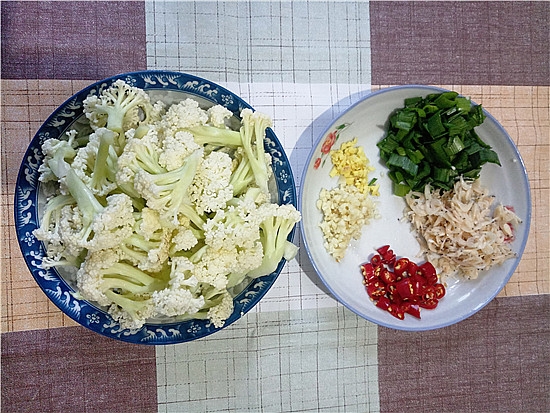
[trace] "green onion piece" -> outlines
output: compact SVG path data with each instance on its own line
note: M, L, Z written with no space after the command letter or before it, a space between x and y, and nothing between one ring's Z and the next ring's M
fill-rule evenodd
M445 149L446 152L449 157L453 156L457 154L463 150L464 149L464 145L462 141L458 136L454 136L447 145Z
M405 156L401 156L394 153L390 157L387 162L388 165L396 167L401 169L405 172L409 174L415 176L418 171L418 166Z
M421 97L415 97L411 98L406 98L404 101L405 108L406 107L414 107L421 103L423 100L423 98Z
M472 125L473 123L472 129L476 126L478 126L482 124L486 117L481 106L482 105L477 105L472 108L471 113L471 117Z
M446 133L446 130L442 122L441 117L439 113L435 113L430 117L425 125L426 130L430 134L432 138L436 139Z
M434 173L433 177L434 181L438 182L439 183L445 183L450 181L452 177L456 176L456 171L453 170L448 168L441 168L435 167L434 169Z
M453 136L454 135L462 135L470 129L468 121L461 116L454 116L445 125L448 129L449 135Z
M458 96L455 100L456 106L458 110L459 111L463 113L467 113L470 111L471 107L471 101L467 98Z
M501 167L498 156L493 150L485 148L471 155L470 159L472 163L475 167L479 167L486 163L492 163L497 164Z
M395 128L407 131L410 131L416 123L417 115L415 111L407 110L403 110L396 113L392 120L392 124Z
M418 164L424 159L424 156L421 151L417 149L418 150L406 150L406 154L413 163Z
M445 146L447 141L445 138L442 138L429 145L433 155L434 155L435 163L441 165L448 167L451 167L450 159L445 150Z
M438 107L432 104L428 104L423 107L423 111L427 114L431 114L436 112L440 109Z
M386 137L380 141L377 145L379 149L383 152L391 153L392 152L399 146L399 142L395 140L395 135L391 134Z
M396 150L397 154L401 156L406 156L406 152L404 148L402 147L397 147Z
M456 92L444 92L439 95L433 102L439 109L446 109L455 106L455 99L458 95L458 93Z
M472 179L476 180L475 179L479 178L480 172L481 172L481 168L477 168L473 169L463 173L462 175L466 178Z
M408 185L404 184L395 184L394 183L393 188L394 195L401 197L405 196L411 189Z

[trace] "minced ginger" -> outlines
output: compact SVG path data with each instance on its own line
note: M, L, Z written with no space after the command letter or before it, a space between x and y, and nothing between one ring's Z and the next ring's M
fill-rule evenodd
M341 147L330 152L331 159L333 167L330 173L330 177L341 176L347 185L352 185L358 188L361 193L370 193L375 196L379 196L379 185L374 183L370 184L368 174L376 170L371 165L361 146L356 146L357 142L357 138L353 138L352 140L342 143Z

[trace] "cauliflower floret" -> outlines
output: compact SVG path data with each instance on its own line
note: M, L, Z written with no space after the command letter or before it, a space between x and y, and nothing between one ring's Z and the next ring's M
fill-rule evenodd
M162 230L162 225L160 220L160 216L159 212L148 207L144 207L141 211L141 214L139 224L136 229L136 233L142 235L146 240L150 240L151 238L155 238L157 232Z
M160 101L156 101L153 105L149 118L149 124L155 124L161 121L162 118L166 112L166 106L167 106L164 102Z
M227 286L228 280L227 276L230 272L229 268L234 268L237 263L235 254L228 254L220 250L215 250L206 246L204 246L190 258L194 265L194 273L198 281L201 283L207 284L219 291L225 290Z
M197 291L198 281L193 274L194 265L189 259L182 257L173 257L172 264L171 278L169 282L169 287L162 290L153 292L152 299L155 307L155 311L159 314L167 316L192 315L201 310L205 303L204 297Z
M198 241L197 235L195 233L191 228L187 227L178 227L175 231L171 241L172 243L171 252L175 253L179 251L187 251L191 249L197 245Z
M230 317L234 309L233 299L229 293L225 292L222 299L221 303L209 309L207 315L209 319L216 328L219 328L224 326L226 320Z
M104 271L120 261L120 251L116 249L104 249L88 255L86 261L79 269L76 274L77 285L79 290L79 295L86 299L96 302L102 306L109 306L112 302L104 293L105 288L102 286Z
M70 162L72 162L77 153L76 148L76 143L75 139L77 134L76 129L66 132L67 140L51 138L44 141L41 147L41 149L45 157L38 170L39 174L39 181L43 182L56 181L65 176L70 166Z
M88 142L86 146L79 149L71 165L81 180L91 189L93 193L99 196L105 196L116 189L115 177L117 166L117 155L115 143L116 133L106 128L98 128L94 133L90 134Z
M151 299L146 299L141 301L138 301L134 304L139 307L139 308L130 312L121 307L117 304L113 304L108 308L108 312L111 317L120 324L120 327L124 329L135 330L141 329L147 320L155 315L155 309Z
M85 116L90 120L90 126L95 129L102 127L106 127L123 136L123 131L136 126L141 120L142 115L147 120L153 108L148 94L142 89L131 86L119 78L110 87L103 90L99 95L89 95L83 102Z
M187 157L200 148L200 146L195 142L192 133L185 131L179 131L172 135L165 136L162 142L162 148L159 157L159 164L169 171L175 170L183 165Z
M143 170L150 173L162 173L167 171L159 164L159 158L161 150L159 140L157 128L150 128L145 135L139 138L135 137L136 129L131 129L126 132L126 144L122 153L118 158L117 164L116 181L119 186L133 188L135 176L138 171Z
M232 171L232 159L228 154L223 152L214 151L205 156L197 171L191 187L189 188L191 199L194 203L199 214L213 212L219 209L225 208L227 202L233 198L233 189L230 182Z
M167 316L171 316L192 315L196 313L203 307L205 302L203 296L195 297L192 292L184 288L174 289L176 288L168 288L163 290L154 292L152 296L153 303L156 313Z
M33 231L33 235L39 240L44 242L46 249L46 256L42 258L42 266L45 268L61 264L60 263L78 266L76 256L69 254L63 240L60 228L62 224L62 208L73 205L75 201L70 195L55 195L48 199L43 216L40 221L40 227Z
M134 214L136 221L133 233L121 242L120 247L124 252L128 260L141 269L155 272L160 270L169 257L172 234L172 230L163 226L160 220L160 215L158 211L145 207L141 211Z
M163 227L147 240L142 236L137 233L133 233L120 244L120 247L129 261L140 269L145 271L156 272L161 270L164 264L168 261L170 253L171 230Z
M133 227L135 223L132 200L127 194L112 194L107 199L107 205L101 213L96 215L91 227L94 235L92 239L86 246L88 250L92 250L111 248L115 247L124 239L130 236L133 232Z
M270 274L276 270L280 262L283 258L288 261L294 258L298 251L298 247L287 239L289 235L301 218L300 212L291 204L285 204L281 205L269 203L264 203L259 206L257 212L258 219L260 220L260 239L263 246L264 255L261 264L247 274L250 277L254 278Z
M219 209L211 219L208 219L204 227L205 243L215 249L231 249L237 247L245 249L253 247L256 242L260 239L259 221L255 210L251 213L248 211L243 211L240 204L237 206L229 206L227 210Z
M184 129L192 128L196 126L203 125L208 121L208 116L207 112L200 108L199 103L195 100L189 98L171 106L170 106L160 123L164 130L166 135L173 135L178 131Z
M215 127L222 128L226 128L226 120L230 118L233 115L232 112L225 107L221 105L217 105L210 107L207 111L209 118L208 123Z
M94 213L90 211L82 210L78 205L62 207L59 232L68 253L76 257L85 249L89 251L94 251L116 247L125 239L132 235L135 222L133 211L132 199L124 194L114 194L107 197L107 205Z
M134 179L134 188L147 202L147 206L160 212L161 216L161 221L167 225L177 226L180 215L186 216L196 225L201 228L203 224L203 220L194 208L188 194L191 185L202 158L203 149L201 148L193 153L185 159L185 163L179 168L175 170L167 172L155 174L150 173L142 169L138 170Z
M164 271L153 275L145 272L124 261L124 254L119 248L107 249L88 254L85 261L77 272L77 286L81 297L87 300L94 301L103 306L109 306L108 313L125 328L135 329L142 327L146 320L154 315L154 307L150 295L155 291L161 290L167 287L168 281L165 273L170 270L167 266Z

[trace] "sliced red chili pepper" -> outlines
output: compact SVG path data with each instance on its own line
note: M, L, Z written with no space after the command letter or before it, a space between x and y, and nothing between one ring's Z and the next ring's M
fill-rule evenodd
M422 277L417 274L415 274L410 277L409 278L409 282L410 281L415 299L417 299L421 294L423 289L426 285L426 280Z
M361 270L364 278L368 283L376 278L374 270L374 268L371 263L365 263L361 265Z
M394 252L389 245L385 245L375 250L377 251L368 262L361 265L361 270L363 275L365 287L369 296L374 301L376 306L389 312L398 319L404 319L406 313L420 319L420 308L431 309L437 307L439 299L443 297L446 293L444 285L438 282L438 277L435 267L429 261L419 265L404 257L398 260Z
M396 257L393 251L394 250L389 249L383 254L381 254L383 263L390 264Z
M376 254L370 259L370 263L375 267L382 265L382 258L380 255Z
M377 302L376 301L376 306L384 310L387 310L391 304L390 299L385 296L382 297L381 296Z
M410 300L414 298L415 296L413 287L411 283L410 278L404 278L401 280L396 282L395 285L397 291L401 297L405 300Z
M406 258L401 258L396 261L396 262L394 266L394 272L396 276L396 278L399 278L403 276L408 267L410 261Z
M399 305L392 303L391 303L388 308L387 311L395 317L401 320L405 319L404 318L404 312Z
M438 300L444 297L446 293L446 291L444 285L440 283L434 284L435 296Z
M425 301L437 299L435 290L434 286L430 285L428 285L423 287L420 302Z
M391 284L395 282L396 280L395 274L386 268L382 268L379 275L380 280L387 284Z
M409 261L407 268L407 273L411 276L417 273L418 266L415 262L411 261Z
M421 318L419 305L411 303L411 302L406 301L401 304L401 308L403 312L411 315L415 317L420 319Z
M437 307L438 303L439 302L435 299L431 299L429 300L425 300L419 301L418 305L423 308L428 309L433 309Z
M397 291L398 290L395 290L391 293L388 292L387 295L391 302L398 305L401 305L404 301L403 299Z
M396 303L399 304L403 302L403 300L397 291L395 283L391 283L393 284L388 284L386 287L386 295L390 300L392 303Z
M421 265L418 268L422 275L426 280L429 285L434 285L437 281L437 275L435 267L430 262L426 262Z
M432 276L432 277L427 279L427 284L433 286L438 282L438 278L437 275L436 276Z
M366 289L368 294L370 298L377 299L381 297L386 295L386 289L384 285L380 281L376 280L376 281L368 283L367 282Z

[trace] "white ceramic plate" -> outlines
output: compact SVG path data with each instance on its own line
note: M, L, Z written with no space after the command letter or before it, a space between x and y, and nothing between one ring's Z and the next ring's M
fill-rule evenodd
M301 230L307 252L318 275L336 299L358 315L380 325L397 329L416 331L435 329L456 323L474 314L487 304L498 294L508 281L518 265L528 237L531 214L531 203L529 183L523 162L511 138L495 119L485 111L487 118L476 130L480 137L498 153L502 166L491 164L484 165L480 180L497 197L497 202L514 207L516 213L523 221L516 230L516 237L512 245L517 257L487 271L474 280L448 280L446 295L435 310L422 310L420 320L407 314L404 320L400 320L375 306L370 300L362 283L360 264L367 261L376 248L389 244L398 256L405 256L421 263L420 248L407 220L402 219L405 203L403 198L392 195L392 184L387 175L388 170L380 159L376 144L385 134L387 119L391 112L403 106L405 98L421 96L445 90L433 87L412 85L387 88L371 94L352 106L334 121L320 138L310 155L302 178L299 204L303 216ZM370 178L377 177L381 187L378 208L381 218L364 227L361 239L351 243L343 260L338 263L327 253L323 245L323 236L319 226L323 216L315 205L322 187L329 189L337 185L337 178L330 178L328 174L333 165L321 151L327 137L341 124L348 124L333 147L338 147L340 143L356 137L376 171L370 174ZM318 157L323 161L315 168Z

